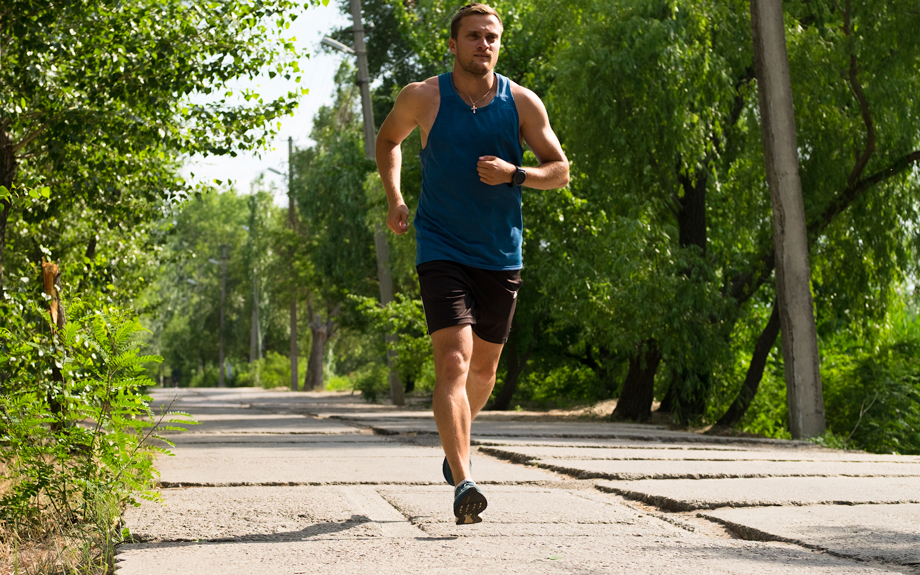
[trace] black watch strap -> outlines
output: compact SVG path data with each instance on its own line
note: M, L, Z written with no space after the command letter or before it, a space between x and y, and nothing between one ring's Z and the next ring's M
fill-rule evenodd
M524 182L526 178L526 171L521 167L517 166L515 171L512 176L511 182L507 183L509 187L517 186L521 186Z

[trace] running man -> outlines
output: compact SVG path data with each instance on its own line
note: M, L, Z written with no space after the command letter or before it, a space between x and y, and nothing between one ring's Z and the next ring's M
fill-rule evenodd
M436 380L432 406L445 457L443 472L448 483L455 486L454 511L458 524L478 523L488 501L472 480L470 468L470 433L472 420L485 405L493 389L501 352L510 332L522 266L522 186L544 190L564 187L568 182L569 165L540 99L531 91L494 72L499 53L503 24L497 12L487 5L476 3L462 7L452 19L449 47L455 58L452 72L404 87L377 135L376 159L389 204L387 226L398 235L408 231L408 209L400 192L401 143L418 125L421 137L422 188L415 219L419 284L433 348ZM522 138L539 161L538 167L522 167Z

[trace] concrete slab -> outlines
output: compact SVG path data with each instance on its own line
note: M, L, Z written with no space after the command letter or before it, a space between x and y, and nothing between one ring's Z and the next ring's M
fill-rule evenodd
M275 434L334 434L341 433L354 434L359 430L340 421L324 420L297 415L275 414L269 412L245 409L207 410L199 410L189 409L188 411L199 424L186 426L186 430L198 433L252 433ZM164 436L185 433L181 431L165 430L161 432Z
M472 428L472 439L477 442L502 442L510 438L526 438L530 441L550 438L561 439L582 439L656 442L666 442L738 445L737 438L705 436L688 432L672 431L653 426L620 426L614 423L557 421L551 422L529 421L509 421L491 420L481 421L478 417ZM339 420L358 426L365 426L381 434L411 434L416 433L437 434L434 418L428 415L407 417L365 417L359 418L340 416ZM778 445L789 443L782 440L745 438L744 443L755 445Z
M646 479L709 479L787 477L920 477L920 464L872 462L807 461L770 461L748 460L723 461L677 460L622 460L542 459L533 461L532 465L581 479L637 480Z
M687 511L725 507L786 506L817 505L911 504L920 503L920 478L914 477L895 478L855 477L803 477L797 478L667 480L650 480L617 482L601 481L597 484L599 489L648 503L669 511Z
M859 506L827 506L721 509L702 513L701 515L724 524L747 540L783 541L864 560L877 560L907 565L920 565L920 505L863 505Z
M673 440L656 437L648 437L637 439L610 437L603 438L581 437L558 438L546 437L519 437L478 435L473 441L474 445L493 447L561 447L565 448L642 449L668 449L701 450L733 452L784 450L808 452L814 450L826 450L812 443L780 440L769 440L765 443L748 443L744 440L714 443L706 441L699 437L695 441Z
M378 488L380 495L429 535L439 537L494 536L637 536L670 538L689 536L688 531L620 504L598 498L583 496L577 491L521 486L481 486L489 502L489 508L483 513L484 523L472 525L456 526L452 508L454 491L449 485L428 487Z
M292 392L288 389L238 388L163 388L156 387L147 389L147 393L157 405L172 402L184 402L192 404L220 404L251 405L262 404L330 406L348 404L358 407L380 410L393 409L393 407L376 404L370 404L363 400L360 395L349 392Z
M821 449L781 449L777 448L745 449L705 449L690 447L686 445L657 446L584 446L511 446L481 446L480 451L502 458L522 462L534 460L609 460L617 461L632 460L655 461L728 461L814 462L818 461L839 462L876 462L906 464L911 468L920 465L920 456L883 455L852 451Z
M355 443L366 444L391 443L392 439L370 433L340 434L256 434L234 433L197 433L191 431L183 433L171 435L167 438L177 446L200 444L218 444L223 445L246 444L295 444L304 446L304 448L317 443L342 445Z
M697 539L664 539L626 536L590 537L531 537L527 538L485 537L396 539L352 537L340 534L303 541L223 543L174 543L122 545L116 558L117 575L218 575L243 574L302 575L340 575L395 574L454 575L458 573L495 575L590 574L628 573L632 575L699 575L704 572L731 575L877 575L903 572L894 568L868 565L784 544L737 541L708 541Z
M160 484L166 487L210 485L226 486L239 485L359 484L384 483L417 484L439 484L444 482L441 472L443 453L439 447L402 446L394 443L376 444L324 445L319 443L308 446L292 444L237 444L230 445L208 444L190 444L172 449L176 456L159 458L157 466L161 473ZM489 457L473 455L476 481L485 483L558 481L560 477L548 471L516 465Z
M637 431L634 426L619 428L614 424L598 422L544 422L522 421L482 420L478 418L473 425L472 433L477 437L591 437L598 438L640 435L644 437L689 437L695 434L670 431L650 426L648 430ZM429 413L389 414L385 417L362 417L340 416L341 421L365 425L380 433L388 434L413 433L437 433L433 416Z
M135 541L291 541L342 534L352 537L419 537L425 535L382 499L371 486L331 486L327 487L217 487L163 490L163 503L145 502L138 508L130 508L123 518Z

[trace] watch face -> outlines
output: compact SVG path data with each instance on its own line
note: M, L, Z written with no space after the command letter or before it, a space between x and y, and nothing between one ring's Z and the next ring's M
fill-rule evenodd
M514 175L512 180L514 185L522 185L526 177L526 173L522 168L518 168Z

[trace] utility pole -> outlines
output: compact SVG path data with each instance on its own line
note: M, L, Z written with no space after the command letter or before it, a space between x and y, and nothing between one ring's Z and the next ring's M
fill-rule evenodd
M353 22L354 48L356 55L358 71L358 81L362 102L365 154L371 161L375 161L375 126L369 86L371 80L369 76L364 35L361 0L350 0L350 6ZM390 261L386 239L386 232L382 222L374 221L374 237L381 297L381 303L385 306L394 300ZM404 405L404 391L395 367L395 352L390 349L396 338L388 333L385 337L387 344L387 362L389 370L389 382L393 404L400 406Z
M258 219L258 197L254 192L250 194L249 202L250 212L249 225L242 227L247 231L249 239L250 263L252 278L252 303L250 349L249 361L250 365L262 358L260 319L259 274L257 247L254 234ZM256 373L256 385L260 384L258 371Z
M259 290L258 279L255 275L256 271L254 267L253 272L254 275L252 284L253 302L253 306L251 322L251 334L250 357L250 364L262 358L261 339L259 299Z
M224 331L225 321L226 276L227 244L221 246L222 253L221 266L221 290L219 336L219 379L218 386L222 388L226 386L225 379L225 335Z
M298 342L297 319L297 294L292 292L292 299L290 305L290 355L291 377L290 385L292 391L298 391ZM288 178L289 220L290 229L296 232L298 227L292 184L293 180L293 165L292 161L293 149L293 140L291 136L288 139L288 168L287 172Z
M810 290L810 272L804 204L802 196L794 110L781 0L751 0L751 7L755 62L757 74L766 175L771 196L774 228L775 269L791 435L796 439L819 436L826 430L813 302Z

